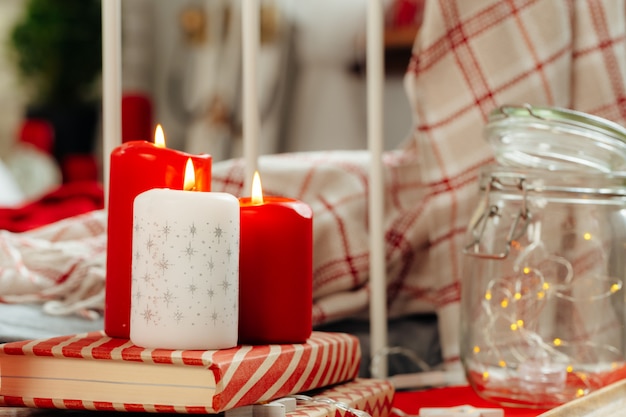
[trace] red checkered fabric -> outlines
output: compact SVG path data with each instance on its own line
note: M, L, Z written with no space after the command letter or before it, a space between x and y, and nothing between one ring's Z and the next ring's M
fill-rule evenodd
M478 195L477 176L480 167L493 161L492 152L483 138L482 130L490 111L500 105L526 103L570 108L594 114L624 124L626 120L626 14L624 1L508 0L427 0L423 23L415 43L405 82L414 113L415 122L412 136L402 148L385 154L385 211L388 306L390 316L429 311L438 312L443 353L448 363L458 360L458 330L460 287L463 279L462 256L466 228ZM336 152L262 156L259 166L265 192L298 198L310 204L314 211L314 321L318 324L350 316L367 315L369 298L368 269L369 250L367 225L368 152ZM216 164L214 171L214 189L242 195L243 161L228 161Z
M97 310L102 311L104 302L106 242L106 211L96 210L21 233L15 233L0 229L0 302L13 303L43 303L44 312L55 315L76 314L95 319L99 316Z

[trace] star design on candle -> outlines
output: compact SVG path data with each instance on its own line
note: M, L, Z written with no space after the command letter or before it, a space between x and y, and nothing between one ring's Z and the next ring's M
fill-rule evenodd
M230 289L231 284L228 279L227 280L226 278L222 281L221 286L223 289L225 294L229 293L228 292L229 287Z
M211 288L210 287L207 291L207 294L210 300L212 300L212 299L215 294L214 290Z
M163 275L167 269L168 269L170 265L168 260L165 258L165 254L162 254L162 257L160 261L158 261L157 266L161 271Z
M142 277L142 280L147 283L150 283L152 280L154 278L150 275L148 271L146 271Z
M171 232L171 228L169 225L167 221L166 222L164 226L163 226L161 231L165 237L165 240L167 240L167 238L170 232Z
M175 298L173 293L168 289L163 295L162 298L168 308L171 302L173 302Z
M211 314L211 318L214 324L215 325L219 317L218 313L215 311Z
M141 290L137 290L134 295L135 299L139 301L142 297L142 293Z
M209 270L212 273L214 269L215 266L212 257L208 264Z
M194 283L191 283L187 288L190 294L194 295L198 288Z
M228 259L230 260L230 259L232 255L232 251L230 247L227 249L227 253L226 251Z
M196 251L192 246L191 242L190 241L188 245L185 249L184 252L190 260L195 255Z
M150 236L148 236L148 240L146 242L146 248L149 254L151 251L151 250L154 246L154 242Z
M146 307L142 313L141 314L147 324L148 323L154 319L154 312L149 308L151 307L146 306Z
M177 310L174 314L174 318L178 324L180 321L182 321L184 317L183 313L179 310Z
M223 233L223 231L220 226L217 226L214 230L214 236L218 239L218 243L219 243Z
M191 223L193 224L190 227L189 232L193 238L196 234L197 233L197 229L195 225L195 224Z

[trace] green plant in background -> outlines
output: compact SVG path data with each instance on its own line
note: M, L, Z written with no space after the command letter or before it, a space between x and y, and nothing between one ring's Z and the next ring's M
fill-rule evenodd
M51 139L54 156L62 166L67 159L76 155L91 155L97 135L96 130L99 118L100 95L99 82L102 66L102 45L101 0L22 0L24 9L9 34L7 47L19 77L23 82L27 95L27 103L24 116L24 123L35 120L48 122L52 128L53 135Z
M13 52L17 69L29 92L31 103L36 105L73 104L93 100L95 93L94 88L101 72L102 65L101 32L101 0L26 0L23 14L14 27L9 36L9 50Z

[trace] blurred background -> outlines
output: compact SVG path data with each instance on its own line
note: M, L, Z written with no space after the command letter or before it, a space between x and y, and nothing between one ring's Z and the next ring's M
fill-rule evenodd
M38 195L57 182L99 178L101 157L101 31L100 0L3 0L0 4L0 157L29 197ZM216 161L241 156L241 0L122 0L122 69L123 73L122 140L151 140L157 122L165 129L168 146L194 153L211 153ZM262 123L259 150L261 154L300 151L366 148L365 23L367 0L263 0L261 15L261 46L258 64L259 101ZM386 0L386 63L384 140L386 149L396 148L407 137L411 124L410 108L404 92L403 77L422 15L422 0ZM50 156L45 164L35 151Z

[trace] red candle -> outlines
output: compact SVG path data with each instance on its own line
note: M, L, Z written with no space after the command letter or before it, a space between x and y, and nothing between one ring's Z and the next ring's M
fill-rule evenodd
M262 197L258 175L254 175L252 198L240 198L241 218L239 310L239 343L260 344L285 343L302 343L308 339L312 330L312 209L306 204L297 200L281 197Z
M155 135L155 144L145 141L128 141L112 151L110 159L110 178L109 187L106 278L104 324L106 334L111 337L129 338L130 331L129 326L130 318L133 206L135 197L142 192L155 188L183 189L185 164L189 157L193 160L196 178L196 191L210 191L211 183L211 165L212 159L210 155L193 156L180 151L165 148L162 130L158 125Z

